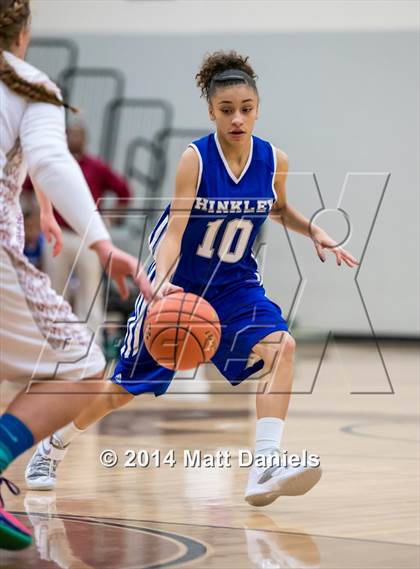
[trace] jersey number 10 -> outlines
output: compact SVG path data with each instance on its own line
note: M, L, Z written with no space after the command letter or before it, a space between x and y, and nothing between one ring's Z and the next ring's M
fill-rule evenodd
M242 258L246 250L251 233L253 229L253 224L251 220L237 218L229 222L226 227L224 234L217 252L219 259L224 262L231 263L236 263ZM208 223L206 233L202 242L198 247L196 253L200 256L209 259L213 257L215 251L214 246L217 234L224 221L222 218ZM236 234L239 229L240 233L234 252L230 250Z

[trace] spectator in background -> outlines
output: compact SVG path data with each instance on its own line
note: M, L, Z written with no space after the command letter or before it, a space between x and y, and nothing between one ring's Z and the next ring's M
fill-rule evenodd
M24 254L33 265L39 270L44 271L45 242L51 243L51 249L50 253L54 258L59 254L62 249L62 231L53 214L53 208L52 204L44 199L42 208L39 201L41 199L38 193L25 191L20 194L20 203L23 215L25 240L24 245Z
M39 213L36 209L32 211L24 212L25 243L24 254L28 259L38 270L42 270L43 266L42 258L44 249L44 237L40 227Z
M50 276L53 288L65 296L66 300L72 301L74 311L81 321L86 321L91 329L97 334L98 327L102 326L104 318L103 298L99 289L102 273L102 269L95 253L91 250L83 246L81 238L76 234L59 214L55 211L55 215L63 234L63 244L61 252L57 257L53 257L51 249L47 247L43 257L45 270ZM131 194L129 187L125 179L115 172L103 161L86 153L87 135L84 125L80 123L75 123L67 128L67 137L69 149L79 165L90 189L94 200L100 206L100 200L110 191L118 197L118 208L126 207ZM70 296L69 278L76 276L79 283L77 293ZM31 181L28 177L23 188L29 190L33 189ZM97 339L100 340L102 336L100 332Z

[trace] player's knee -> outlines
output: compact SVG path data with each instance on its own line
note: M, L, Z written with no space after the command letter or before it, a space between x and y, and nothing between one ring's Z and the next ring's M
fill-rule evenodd
M286 332L276 332L268 337L269 343L269 347L277 352L281 353L283 355L293 355L295 351L296 346L296 342L290 334Z
M272 335L270 347L276 354L276 357L278 357L282 360L287 359L293 359L295 352L296 347L296 343L292 336L285 332L280 332Z
M285 358L293 359L296 347L296 343L292 336L286 332L276 332L271 334L255 347L253 351L266 362L271 361L273 357L282 359Z
M134 397L133 395L127 392L128 393L107 393L106 398L105 404L108 412L113 411L129 403Z
M280 349L284 355L289 356L293 356L295 352L296 348L296 343L294 339L290 334L286 333L284 333L282 339L280 347Z

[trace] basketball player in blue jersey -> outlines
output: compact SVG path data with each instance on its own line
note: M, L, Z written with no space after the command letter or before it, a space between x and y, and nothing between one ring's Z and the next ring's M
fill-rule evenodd
M257 460L251 468L245 498L251 505L267 505L281 495L296 495L306 493L321 477L320 468L309 465L292 466L278 461L282 436L292 385L295 344L279 307L266 296L252 251L254 241L267 217L312 239L319 258L325 260L324 248L333 251L339 266L343 262L352 268L358 263L350 254L340 247L319 227L311 226L309 221L287 203L285 185L288 168L287 156L267 142L251 134L258 114L259 99L254 72L247 59L234 52L217 52L206 57L197 76L197 83L207 100L211 120L215 122L216 132L190 144L180 160L174 197L148 239L155 259L148 271L157 297L182 290L200 295L209 301L218 313L222 328L221 343L212 361L230 383L235 386L258 371L267 372L268 388L256 396L257 423L255 455L268 460ZM62 459L71 440L95 421L137 395L148 391L161 396L170 385L174 372L157 364L143 345L143 324L146 308L145 300L140 296L127 326L126 336L107 396L101 396L72 423L41 443L28 466L26 474L28 487L35 489L55 487L57 462Z

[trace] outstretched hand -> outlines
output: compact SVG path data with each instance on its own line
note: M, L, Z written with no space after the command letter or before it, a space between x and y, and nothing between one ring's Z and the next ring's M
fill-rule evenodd
M102 240L93 244L92 248L98 255L100 261L105 271L116 283L120 295L123 300L127 300L129 292L126 281L127 277L131 277L147 301L150 300L153 294L150 282L145 273L142 267L134 257L114 246L111 241Z
M347 251L341 247L323 230L318 228L317 230L313 231L312 237L317 254L321 261L325 262L326 259L325 250L331 251L336 257L337 265L340 266L343 262L352 268L359 265L359 262Z
M41 230L45 237L48 243L52 244L53 242L52 256L55 257L61 252L63 244L62 231L60 227L55 218L54 214L51 209L51 211L47 213L41 213L40 218L40 226Z

